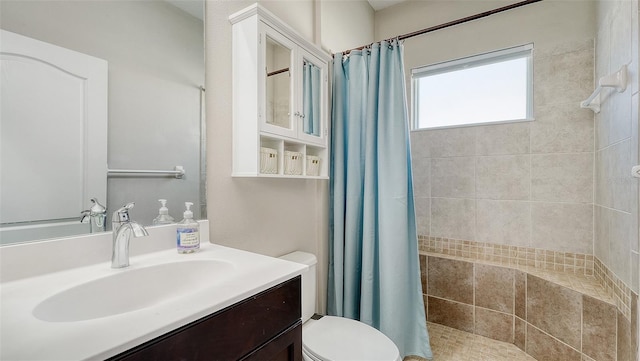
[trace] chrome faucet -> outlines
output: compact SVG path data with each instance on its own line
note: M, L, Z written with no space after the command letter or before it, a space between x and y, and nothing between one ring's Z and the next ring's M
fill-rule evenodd
M83 223L88 216L89 218L89 227L90 233L94 233L94 231L103 231L102 232L106 231L106 218L107 210L104 206L100 204L97 198L90 198L93 205L90 209L81 212L82 218L81 216L80 222ZM94 226L98 228L94 230Z
M135 237L148 236L148 232L142 225L130 220L129 213L129 209L133 208L135 203L132 202L125 205L121 208L115 211L112 216L113 247L112 256L112 268L123 268L129 266L129 245L131 234Z

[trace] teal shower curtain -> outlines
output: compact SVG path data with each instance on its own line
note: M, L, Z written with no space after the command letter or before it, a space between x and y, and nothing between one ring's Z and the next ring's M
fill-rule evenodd
M413 355L431 359L432 355L426 325L421 286L413 194L402 44L395 41L373 44L370 49L352 52L345 59L341 53L334 55L330 199L331 205L330 216L328 314L360 320L380 330L395 342L402 356Z
M320 108L321 94L319 93L322 85L321 82L321 70L313 64L305 61L303 72L303 112L304 116L303 121L303 131L307 134L318 136L320 135Z

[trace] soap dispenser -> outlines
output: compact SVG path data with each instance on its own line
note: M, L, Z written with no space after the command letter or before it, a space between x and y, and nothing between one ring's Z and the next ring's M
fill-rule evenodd
M200 248L199 225L193 218L193 213L189 208L194 204L191 202L185 202L186 209L184 213L184 219L177 224L177 250L179 254L196 252Z
M153 225L171 224L174 223L174 218L169 215L168 213L168 209L166 206L167 199L160 199L158 200L161 204L161 208L159 210L159 215L152 221Z

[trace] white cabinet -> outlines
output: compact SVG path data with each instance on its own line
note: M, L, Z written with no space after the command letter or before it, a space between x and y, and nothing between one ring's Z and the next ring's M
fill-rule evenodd
M328 91L328 65L331 57L301 37L291 28L257 3L229 17L233 31L233 176L262 176L269 177L328 178L329 162L328 140L329 136Z

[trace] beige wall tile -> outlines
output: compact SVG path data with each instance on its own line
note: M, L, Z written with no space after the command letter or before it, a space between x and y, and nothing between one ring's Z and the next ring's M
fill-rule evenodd
M631 327L630 322L626 319L622 313L618 311L617 314L617 345L616 343L617 351L617 361L632 361L631 356Z
M428 257L428 275L427 279L428 287L428 295L473 305L474 294L473 285L473 263L436 257Z
M529 200L530 190L530 155L507 155L505 156L494 156L478 157L476 167L476 187L477 197L483 199L525 200Z
M514 341L513 329L514 325L514 316L511 314L507 314L478 307L475 307L475 334L504 342L513 343Z
M477 200L477 241L522 246L530 246L531 222L531 206L529 202L521 201L506 201L484 200Z
M553 203L541 203L533 202L532 207L532 247L545 249L578 253L592 254L593 250L593 206L589 204Z
M597 258L606 265L611 265L610 252L610 241L609 237L610 229L610 221L609 210L610 209L595 205L594 208L594 253Z
M598 10L597 8L598 22L598 31L596 36L595 49L595 68L596 80L605 75L610 74L611 43L611 36L610 15L611 9L605 8L614 2L597 2Z
M529 153L529 132L530 122L513 123L490 125L477 127L476 134L476 155L504 155L525 154Z
M610 50L611 54L610 61L610 72L616 71L621 65L630 63L632 60L631 47L631 31L632 27L631 22L632 18L631 11L632 8L631 1L617 1L611 17L611 29Z
M544 153L591 152L594 148L594 114L591 110L577 108L574 103L567 103L553 104L538 107L535 115L536 119L531 125L531 153Z
M610 24L602 24L598 29L595 47L596 54L595 63L595 68L596 80L605 75L610 74L609 68L610 60ZM608 102L601 102L601 112L595 115L596 126L595 139L596 145L595 149L602 149L606 147L610 144L609 138L610 126L610 111ZM601 92L601 99L611 91L607 89ZM598 2L599 5L612 2Z
M610 147L609 159L610 165L606 186L611 187L611 208L627 212L632 212L632 208L636 202L637 198L633 198L637 191L638 182L637 179L632 177L630 170L635 164L632 161L638 156L632 157L632 152L638 153L638 149L631 149L631 139L626 140L615 144Z
M589 203L593 202L593 153L566 153L564 154L532 155L531 164L531 194L532 200L542 201L565 202L578 202Z
M520 350L526 351L525 344L526 346L526 322L518 317L515 317L514 328L514 343Z
M514 274L515 280L515 293L514 312L516 316L523 320L526 320L526 282L527 274L517 269Z
M414 196L419 197L431 197L431 179L430 175L431 165L431 158L420 158L412 157L412 168L413 178Z
M427 131L428 137L428 144L430 148L429 153L431 157L474 156L475 152L475 137L476 127L460 127L462 128L457 128L433 130Z
M610 210L609 214L610 220L610 231L609 235L610 241L610 264L608 265L618 278L628 285L631 285L631 249L630 249L632 226L632 218L631 214L614 210Z
M428 281L427 276L428 272L427 263L427 256L423 255L419 255L420 268L421 272L421 282L422 292L423 294L427 294L428 286Z
M631 166L640 164L640 93L638 93L633 96L632 102L633 111L632 124L632 135L630 147L630 156ZM634 206L634 202L632 202L631 212L634 216L635 223L635 229L639 228L638 222L640 222L640 206ZM640 204L640 196L638 193L640 190L640 186L634 186L633 184L634 180L632 180L631 193L631 199L638 199ZM632 250L636 251L640 250L640 239L637 235L633 235L636 240L635 244L632 244ZM637 60L640 64L640 59ZM639 33L637 37L640 37ZM638 180L634 181L638 183ZM638 68L640 71L640 66Z
M534 98L536 103L540 105L545 105L557 103L572 102L580 101L585 99L590 95L593 90L593 72L594 62L593 49L589 48L583 50L544 57L534 57L534 84L545 84L541 86L534 87Z
M412 158L427 158L431 157L431 146L429 136L429 131L423 130L419 130L410 132L411 152Z
M630 286L631 290L637 293L640 291L640 257L639 253L635 251L631 251L631 282Z
M632 0L631 3L632 8L631 11L631 45L632 63L629 68L637 70L630 73L631 94L635 94L638 92L640 84L640 79L638 76L638 70L640 66L639 58L640 54L639 50L640 44L640 37L639 20L640 14L638 11L639 5L637 0Z
M632 104L631 97L631 92L627 91L620 93L614 91L610 93L610 97L604 101L609 102L611 109L611 116L609 124L610 127L609 132L609 139L610 145L620 141L631 137L631 108ZM612 71L617 71L617 69Z
M580 353L574 349L570 347L542 332L535 327L527 324L527 337L526 352L537 360L552 361L580 361L581 357Z
M428 299L429 297L425 294L423 294L423 301L425 313L425 317L427 318L428 321Z
M609 178L612 173L612 156L611 147L604 148L606 149L598 150L595 154L595 166L594 164L595 172L595 203L603 206L610 207L612 206L613 190L609 182Z
M440 324L473 334L474 328L474 310L472 305L464 304L445 300L433 297L428 297L428 321Z
M527 275L527 321L533 325L575 348L580 350L581 340L582 294L577 292L531 275Z
M631 301L631 313L630 328L631 350L631 360L637 360L639 355L638 353L640 344L640 337L638 327L638 294L632 294Z
M431 198L431 236L465 240L475 240L475 219L476 209L475 200L471 199Z
M514 294L514 270L509 268L500 267L475 263L475 305L481 307L510 314L513 314Z
M595 129L594 140L594 149L599 150L603 149L609 146L610 142L609 140L610 124L610 105L606 103L601 105L601 109L600 113L594 114L594 125Z
M616 307L608 303L585 295L583 298L582 345L582 352L595 359L601 361L616 361Z
M475 157L452 157L450 158L433 158L431 161L431 197L437 197L464 198L475 198Z
M418 198L414 198L415 204L416 219L416 223L418 235L430 235L430 208L431 198Z

